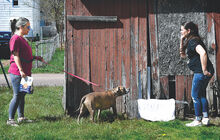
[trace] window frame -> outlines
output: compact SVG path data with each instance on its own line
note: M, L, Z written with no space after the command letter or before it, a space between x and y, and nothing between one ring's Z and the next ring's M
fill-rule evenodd
M17 7L19 5L19 1L17 0L12 0L12 5L13 7ZM15 6L15 4L16 4L16 5Z

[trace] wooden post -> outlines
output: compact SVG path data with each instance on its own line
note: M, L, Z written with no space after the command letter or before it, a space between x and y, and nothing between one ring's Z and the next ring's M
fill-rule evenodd
M38 48L39 44L37 42L36 45L36 49L35 47L36 52L36 56L38 56ZM38 68L38 60L36 60L36 68Z

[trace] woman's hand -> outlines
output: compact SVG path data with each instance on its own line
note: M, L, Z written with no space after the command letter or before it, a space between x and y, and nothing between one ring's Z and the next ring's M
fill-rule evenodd
M203 70L203 74L206 76L212 77L211 76L213 75L211 73L206 70L204 72Z
M20 74L22 78L26 77L26 75L23 71L22 69L20 72Z
M186 54L184 53L180 53L180 57L184 59L186 58Z
M39 56L35 56L35 59L41 61L43 61L43 57Z
M183 41L184 41L186 37L186 35L185 34L181 34L180 38L182 42Z

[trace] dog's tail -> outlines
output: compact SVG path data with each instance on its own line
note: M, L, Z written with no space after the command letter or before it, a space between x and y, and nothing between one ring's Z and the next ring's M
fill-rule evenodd
M85 95L81 100L80 103L79 107L75 112L79 111L81 107L83 102L85 101L86 97Z

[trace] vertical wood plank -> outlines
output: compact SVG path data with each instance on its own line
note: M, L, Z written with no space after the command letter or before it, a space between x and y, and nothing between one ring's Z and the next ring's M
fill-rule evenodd
M68 52L67 53L69 54L68 61L68 69L67 67L68 71L69 71L73 73L75 72L73 67L72 66L74 65L74 61L75 57L73 54L74 50L74 29L72 27L72 23L70 23L68 22L70 26L68 29L69 35L67 36L71 38L68 39L69 44L69 48L70 47ZM74 96L74 88L72 88L72 86L74 83L73 79L69 74L68 79L68 98L67 96L68 104L68 111L71 115L73 113L70 111L75 109L75 107L73 103L75 97ZM73 6L74 8L76 0L72 0L74 1L69 2L67 6L71 6L71 8L68 8L67 14L74 14L74 11L75 13Z
M150 50L151 56L151 60L152 78L152 93L155 95L152 95L156 98L159 98L160 94L160 90L159 71L159 56L157 38L157 34L156 17L154 13L155 13L154 9L154 5L155 1L153 1L149 0L148 2L149 14L149 22L150 42L150 46L151 46Z
M97 74L100 72L98 72L99 66L97 65L96 67L96 65L98 62L98 57L97 55L99 47L98 44L97 40L99 40L98 31L96 28L98 27L97 24L93 23L92 25L91 22L89 26L90 28L90 58L91 62L89 63L91 63L90 67L91 71L91 81L92 81L100 85L100 83L99 78ZM90 10L93 10L90 12L96 13L97 11L96 4L98 4L98 2L97 1L91 2L88 1L87 6L89 6ZM92 86L92 88L95 92L96 91L98 87Z
M111 43L110 34L111 30L110 28L110 24L107 24L106 28L107 28L105 32L105 48L106 60L105 64L106 63L105 67L106 66L105 70L106 68L105 75L105 90L109 89L111 88L110 83L110 74L111 70L109 69L111 69L110 65L111 61L110 56L111 52L111 48L110 41ZM106 14L108 15L112 15L112 14L111 10L114 8L107 8L106 10ZM113 7L112 1L106 1L106 3L104 4L111 6L109 7Z
M138 83L138 50L139 42L138 33L139 35L138 28L138 0L131 0L131 6L132 4L131 13L131 19L130 23L131 31L130 29L131 39L131 44L130 48L131 52L130 51L131 63L131 68L130 66L131 72L131 76L130 82L131 80L132 95L131 100L133 101L131 105L132 117L134 117L137 113L137 104L136 100L138 99L138 91L137 87Z
M169 96L169 81L168 76L162 76L164 77L160 77L161 89L161 94L165 96L166 100L167 99L171 98Z
M176 81L176 100L182 101L183 100L184 92L184 88L186 88L186 83L187 85L186 81L187 83L186 79L187 80L185 76L185 84L184 81L184 76L183 75L179 75L175 77Z
M68 71L70 71L70 69L69 65L71 65L73 59L71 58L74 56L70 54L72 53L68 53L72 50L73 46L72 41L72 33L73 33L72 29L72 25L67 21L66 22L66 41L67 39L66 44L67 42L65 49L65 69ZM71 95L70 96L71 91L70 86L70 77L68 74L66 77L66 82L67 80L66 85L66 96L64 100L66 103L65 102L65 107L67 110L67 111L69 110L70 102L69 98ZM69 0L66 0L65 6L66 10L66 14L65 16L73 13L73 1Z
M117 67L116 71L117 75L117 85L122 85L122 73L121 75L122 71L122 35L123 37L122 32L123 28L118 28L116 29L117 35L117 48L118 54L117 63ZM120 0L121 1L117 1L117 5L115 0L114 13L115 14L118 16L120 22L122 15L122 1ZM123 107L124 109L123 101L123 97L121 96L117 98L116 101L117 112L124 112L123 109L124 111ZM118 25L121 23L117 22L117 26Z
M124 36L123 45L123 54L122 75L123 75L122 80L123 78L126 82L125 86L128 87L130 87L131 91L127 96L124 96L124 102L126 103L125 108L125 112L127 112L128 116L130 116L134 113L131 112L131 108L132 100L131 102L132 95L133 89L132 91L131 80L131 71L130 67L131 65L130 50L131 42L130 38L131 34L130 29L130 18L128 18L132 15L130 14L131 4L131 0L123 0L123 12L122 10L123 18L122 22L123 24L123 32Z
M106 30L105 25L108 23L101 23L100 32L100 39L99 46L100 54L99 61L101 61L96 64L99 65L100 65L100 83L101 87L100 91L104 91L105 89L105 64L106 60L104 59L106 59L105 48L105 34ZM100 12L104 14L104 15L106 14L105 1L101 1L100 6L101 4L100 11Z
M140 73L140 77L141 81L138 81L138 83L141 91L137 91L140 93L140 92L142 93L141 98L146 98L147 96L147 61L147 15L146 0L139 0L138 7L139 24L138 25L139 36L138 59L138 73Z

